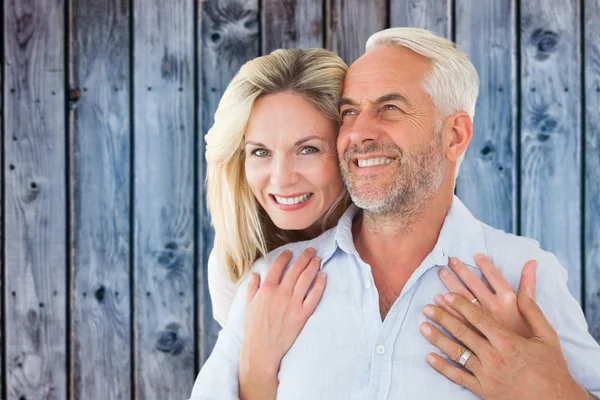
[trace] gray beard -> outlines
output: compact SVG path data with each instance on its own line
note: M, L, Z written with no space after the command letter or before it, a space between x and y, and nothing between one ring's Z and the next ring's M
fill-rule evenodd
M401 149L396 146L371 144L361 148L355 147L346 151L340 163L343 180L354 203L360 208L364 210L364 215L367 219L378 220L382 217L388 218L393 216L396 222L402 221L402 225L407 226L416 220L439 189L442 183L444 175L443 155L441 153L441 132L434 132L434 140L429 144L415 150L412 155L408 155ZM392 184L385 188L373 186L368 183L355 184L348 168L352 155L369 153L377 151L395 155L399 166Z

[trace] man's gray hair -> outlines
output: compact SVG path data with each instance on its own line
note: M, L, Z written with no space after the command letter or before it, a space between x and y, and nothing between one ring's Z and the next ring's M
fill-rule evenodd
M442 120L455 113L461 111L467 112L473 121L475 110L475 106L479 91L479 79L477 71L464 53L457 49L454 43L431 32L423 29L402 27L388 29L375 33L367 40L366 47L367 52L375 48L386 46L405 47L427 58L431 64L431 69L423 84L423 89L429 94L438 113L438 121L440 128ZM464 153L457 162L456 175L464 157Z

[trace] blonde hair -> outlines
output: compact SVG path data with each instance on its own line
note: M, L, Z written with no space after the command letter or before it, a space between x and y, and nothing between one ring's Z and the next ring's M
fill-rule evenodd
M225 91L215 114L213 125L206 135L206 155L207 165L206 188L207 206L215 232L214 249L218 249L233 281L239 281L250 269L252 265L259 257L284 244L302 239L297 232L282 230L275 225L253 195L245 176L244 136L254 101L260 97L288 91L300 95L331 120L337 130L339 123L338 101L341 94L347 66L339 56L325 49L278 49L268 55L253 59L242 66ZM325 214L324 229L328 218L339 218L350 202L349 197L345 191Z
M367 52L372 49L388 45L407 48L429 59L432 66L428 76L423 83L423 88L432 100L439 114L440 126L443 119L459 111L466 111L473 121L475 113L475 106L479 91L479 79L477 71L464 53L457 49L454 43L431 32L423 29L401 27L403 28L391 28L375 33L367 40L366 47ZM457 162L455 178L458 174L459 169L464 157L464 153Z

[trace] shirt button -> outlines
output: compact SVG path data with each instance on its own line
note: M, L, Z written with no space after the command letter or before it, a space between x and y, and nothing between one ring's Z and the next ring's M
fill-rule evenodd
M370 280L366 280L365 285L365 286L367 289L371 287L371 283Z
M381 355L385 353L385 347L381 345L379 345L378 347L377 345L376 352L380 355Z

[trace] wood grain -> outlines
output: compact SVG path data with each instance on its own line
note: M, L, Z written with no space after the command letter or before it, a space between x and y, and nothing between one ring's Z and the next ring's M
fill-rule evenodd
M451 1L447 0L390 0L390 22L392 27L400 27L404 26L421 28L429 30L441 36L451 38L451 28L452 24L451 17ZM477 12L475 9L471 11Z
M578 43L579 21L579 3L575 0L561 1L523 0L521 4L521 96L522 100L521 121L521 231L523 235L537 239L545 249L554 252L569 274L568 287L576 299L581 300L581 119L580 58Z
M195 340L194 323L194 189L194 111L194 4L192 0L170 3L167 8L162 0L134 1L134 69L134 202L135 366L136 399L183 399L189 396L195 378L194 363Z
M585 225L585 293L586 297L585 306L586 315L590 331L596 340L600 342L600 199L600 25L600 2L593 0L586 0L585 5L584 27L585 91L586 106L585 113L585 202L584 207Z
M198 333L199 347L198 362L201 367L213 350L220 327L213 317L207 282L207 267L208 257L212 248L214 236L204 199L204 186L206 166L204 136L213 123L214 115L223 92L235 74L245 62L259 55L258 0L210 0L201 3L201 52L202 79L201 96L201 125L199 160L200 181L198 185L199 190L200 208L198 225L199 229L198 235L201 239L199 255L198 292L198 308L199 328Z
M263 0L261 17L262 27L262 54L267 54L278 48L310 48L323 47L323 0Z
M60 0L50 2L9 0L4 2L6 69L4 97L6 101L5 137L5 236L6 280L5 284L6 316L6 353L7 387L7 399L66 399L67 388L66 331L66 233L65 156L64 3Z
M364 53L366 40L374 33L386 28L387 14L387 0L325 0L327 3L327 8L326 25L328 32L326 43L326 47L335 52L349 65Z
M131 395L131 370L130 349L131 345L129 256L130 184L130 149L129 4L129 0L73 0L72 5L70 85L75 96L80 95L80 100L74 102L70 112L72 131L71 205L72 276L72 364L71 397L77 399L129 399Z
M473 137L460 171L457 186L457 194L477 218L494 227L509 232L516 232L515 222L517 209L516 188L516 126L517 122L516 101L516 31L513 23L506 22L516 21L515 0L458 0L456 4L456 41L459 48L467 54L479 73L480 79L480 93L475 113Z

